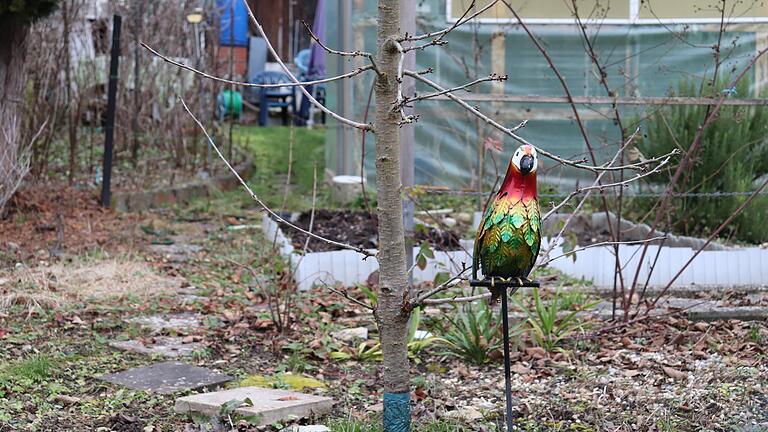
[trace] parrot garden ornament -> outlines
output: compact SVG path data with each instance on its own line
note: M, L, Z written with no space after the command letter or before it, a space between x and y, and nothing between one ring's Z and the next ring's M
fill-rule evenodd
M500 278L506 281L513 280L525 282L537 258L541 241L541 219L540 208L537 196L537 184L536 175L538 164L536 149L529 145L522 145L516 150L509 163L505 177L497 194L488 207L477 230L473 256L473 278L477 279L478 263L486 279ZM491 287L492 297L490 302L496 302L501 292L500 288Z

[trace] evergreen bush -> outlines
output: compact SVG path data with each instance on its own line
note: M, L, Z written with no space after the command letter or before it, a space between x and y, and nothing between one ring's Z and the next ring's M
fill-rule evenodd
M735 106L723 105L715 118L703 134L700 148L693 158L693 163L673 189L674 193L747 192L756 189L758 180L768 173L768 108L761 106ZM713 106L675 105L665 107L650 115L643 125L644 133L637 146L647 155L665 154L677 148L685 152L689 149L700 126ZM748 198L745 194L733 196L697 197L675 196L670 201L671 213L669 219L672 231L679 234L695 236L708 236ZM768 195L757 197L720 236L751 243L762 243L768 240L768 224L764 222L768 211ZM685 96L718 96L709 88L701 89L692 81L680 83L679 94ZM630 207L642 214L651 214L658 200L654 198L635 198ZM655 190L663 190L678 166L672 165L665 171L648 178L657 186ZM741 98L748 98L755 93L747 80L742 80L736 89L722 90ZM730 81L726 78L718 81L717 89L725 89Z

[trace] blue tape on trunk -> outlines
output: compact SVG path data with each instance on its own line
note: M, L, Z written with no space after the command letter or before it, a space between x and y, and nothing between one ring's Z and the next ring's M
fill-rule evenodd
M384 416L383 420L385 432L410 432L410 393L384 393Z

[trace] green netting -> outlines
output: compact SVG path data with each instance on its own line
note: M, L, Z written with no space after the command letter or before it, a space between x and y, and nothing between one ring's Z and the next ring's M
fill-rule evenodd
M719 38L719 25L659 25L589 25L587 30L602 64L606 66L608 86L619 96L669 96L683 78L702 82L711 76L714 63L712 47ZM546 61L519 25L508 24L470 24L457 28L446 37L447 45L417 52L417 69L435 68L429 78L446 87L460 85L491 73L507 73L510 79L504 83L484 83L471 89L477 94L487 94L493 91L514 95L564 96L562 87ZM488 136L503 139L505 152L498 159L502 174L509 155L517 144L476 119L451 101L425 101L416 103L415 110L420 117L415 126L415 183L456 188L475 187L479 170L479 147ZM512 126L527 118L529 124L520 134L535 144L564 157L582 157L587 155L584 141L568 104L472 102L504 125ZM575 96L608 96L599 81L599 75L586 53L581 32L575 25L529 25L545 47ZM580 106L579 112L601 163L614 154L620 142L620 131L614 122L610 105ZM756 31L766 26L734 24L722 35L723 74L739 71L749 63L756 51ZM376 42L376 1L352 1L351 48L374 51ZM341 129L330 127L327 137L327 168L342 174L359 172L361 133L357 131L349 132L355 137L345 156L354 163L341 173L337 135ZM417 31L422 33L447 27L445 0L426 0L418 2ZM362 120L372 78L370 73L351 84L351 117ZM543 160L546 181L571 183L578 177L592 175L557 166L552 161ZM330 1L328 10L328 44L339 46L339 2ZM621 106L625 129L634 130L636 121L659 106ZM375 185L374 153L375 136L369 135L366 142L366 176ZM491 183L496 179L493 161L487 158L483 171L484 182ZM339 84L331 84L328 90L330 108L338 109ZM329 76L339 73L339 62L330 55L327 59ZM416 92L430 92L429 88L418 83ZM497 40L493 49L492 38L503 38L503 42ZM343 63L349 68L350 60L344 58ZM754 81L751 71L746 78Z

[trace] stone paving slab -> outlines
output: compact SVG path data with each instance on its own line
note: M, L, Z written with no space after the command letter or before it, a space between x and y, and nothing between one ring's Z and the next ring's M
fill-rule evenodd
M163 362L152 365L136 368L117 373L102 375L98 379L137 390L143 390L155 393L166 394L185 390L206 389L214 389L234 379L228 375L203 368L178 362Z
M368 339L368 329L365 327L356 327L354 328L349 328L336 331L331 333L331 337L337 340L344 342L352 342L356 340L363 340Z
M235 414L257 418L259 422L255 425L267 425L312 416L326 414L330 412L334 402L331 398L289 391L256 387L243 387L234 389L182 397L176 400L174 409L178 413L185 413L194 412L209 416L219 415L222 405L233 400L244 401L249 398L254 406L241 406L235 410Z
M725 306L722 301L718 301L684 298L673 298L661 299L655 309L651 311L650 315L660 315L668 313L672 310L677 310L686 315L689 320L696 321L709 321L733 319L747 321L768 319L768 307L762 306ZM610 319L612 312L612 303L609 301L603 301L597 305L593 311L601 319ZM623 310L617 308L617 316L623 315Z
M282 430L281 432L332 432L327 426L321 425L297 425L295 426L291 426Z
M688 312L688 319L696 321L709 321L734 319L744 321L760 321L768 319L768 307L756 306L741 306L737 307L721 307L699 310L695 310Z
M161 333L165 331L185 331L200 328L202 324L198 316L192 313L178 313L174 314L167 314L147 316L137 317L131 318L125 321L132 323L151 329L155 333Z
M686 285L682 286L672 286L666 292L666 294L672 296L680 298L686 298L695 297L703 292L713 296L721 296L726 293L768 294L768 285L741 285L737 286L721 285ZM587 292L603 297L610 297L612 294L612 287L601 287L591 286L583 289ZM648 286L646 289L646 296L655 296L663 290L664 286Z
M659 302L657 306L650 312L651 316L665 315L677 311L691 321L705 321L728 320L732 319L744 321L762 321L768 319L768 306L725 306L722 301L718 301L684 298L668 298ZM612 320L612 303L608 301L602 301L593 308L586 312L578 312L577 316L589 316L603 320ZM524 320L528 317L525 313L512 311L508 316L516 320ZM621 317L624 312L620 307L620 300L617 300L616 316ZM569 312L563 311L558 313L558 316L566 316ZM633 307L630 313L635 314L637 310ZM641 308L641 313L645 312L645 308Z
M154 253L161 255L165 258L172 262L183 263L188 261L196 254L203 250L202 246L183 243L175 243L169 245L159 244L155 244L148 246L148 249Z
M203 345L197 342L191 342L185 343L183 338L179 337L173 337L159 336L154 338L155 344L147 345L138 340L112 341L108 345L116 349L148 355L153 354L169 358L187 357L204 348Z
M201 296L192 294L185 294L180 296L181 303L186 304L202 303L208 300L208 297Z

